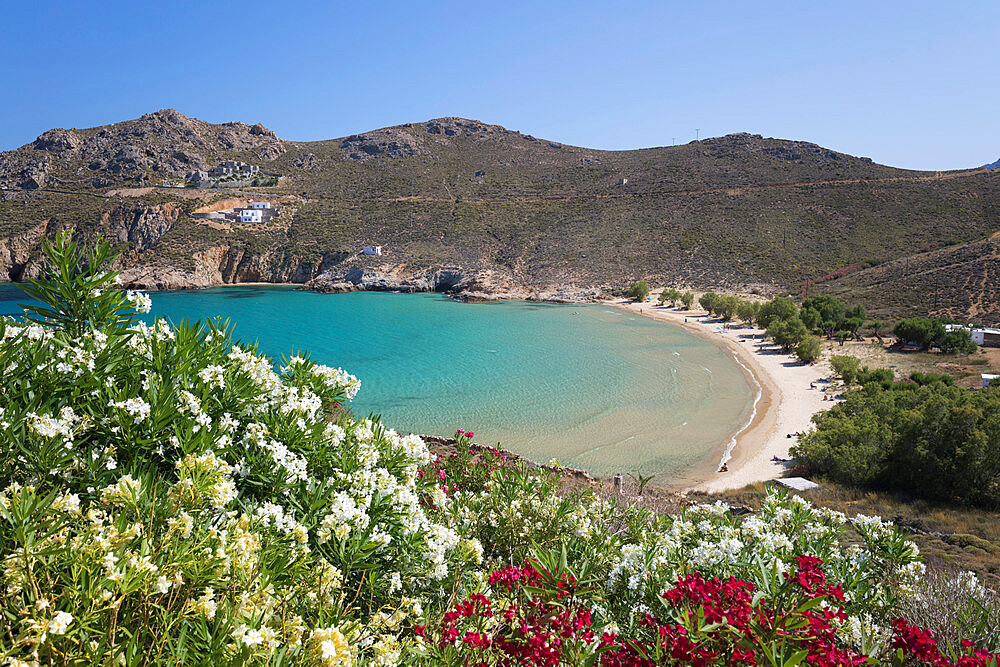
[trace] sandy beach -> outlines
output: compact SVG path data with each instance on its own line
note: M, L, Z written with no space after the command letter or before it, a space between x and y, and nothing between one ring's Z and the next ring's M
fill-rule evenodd
M752 386L759 391L756 409L749 423L734 435L735 442L724 443L719 449L719 462L723 462L728 449L727 472L716 472L688 489L709 492L720 492L779 477L784 473L786 464L773 461L773 457L789 459L789 449L797 440L787 436L810 428L812 415L830 407L831 403L823 400L826 383L821 380L831 375L827 361L804 366L792 355L785 354L771 344L758 348L764 331L732 322L728 328L701 310L685 311L657 305L650 301L639 303L615 301L607 303L644 316L681 326L731 351L736 361L742 365Z

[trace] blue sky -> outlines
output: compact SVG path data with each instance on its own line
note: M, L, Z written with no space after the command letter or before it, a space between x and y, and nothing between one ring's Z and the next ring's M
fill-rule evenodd
M114 122L166 107L212 122L261 122L288 140L332 138L385 126L449 115L470 117L569 144L608 149L648 147L687 141L739 131L810 141L895 166L923 169L954 169L980 165L1000 158L1000 2L965 2L608 2L254 2L6 2L0 26L0 86L5 98L0 111L0 150L22 145L50 127L85 127Z

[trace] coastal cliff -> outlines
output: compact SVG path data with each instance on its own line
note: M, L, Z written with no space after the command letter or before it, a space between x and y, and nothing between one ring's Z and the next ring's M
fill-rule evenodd
M490 270L456 267L424 268L388 263L377 263L336 253L323 257L317 262L288 251L267 251L257 254L237 246L219 245L194 254L189 268L151 264L126 265L144 257L139 253L126 260L121 275L124 285L143 289L170 290L212 287L245 283L299 284L306 289L327 293L338 293L355 291L442 292L462 300L483 301L514 299L560 302L598 301L607 291L599 287L582 287L570 284L534 286L520 285L512 275Z

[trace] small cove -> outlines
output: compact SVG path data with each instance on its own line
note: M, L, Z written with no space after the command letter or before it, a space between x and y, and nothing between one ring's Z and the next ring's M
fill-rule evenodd
M723 349L680 328L599 304L563 305L515 301L477 304L458 303L438 294L399 294L368 292L328 295L275 286L241 286L192 291L151 293L154 315L173 321L228 317L238 339L258 341L261 351L275 359L307 350L316 362L341 366L361 379L363 388L351 407L357 415L380 414L388 425L402 432L448 435L460 427L475 431L477 443L496 444L540 462L556 458L563 464L606 476L616 472L654 474L659 484L681 484L697 471L717 461L731 435L749 420L756 392L738 363ZM20 314L21 292L13 285L0 285L0 315Z

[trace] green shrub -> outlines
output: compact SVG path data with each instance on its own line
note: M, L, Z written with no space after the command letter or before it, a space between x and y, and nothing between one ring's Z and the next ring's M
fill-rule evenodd
M846 385L850 386L857 380L861 369L859 359L849 355L833 355L830 360L831 365L835 373Z
M821 341L818 337L811 335L806 335L796 346L795 351L797 358L803 363L810 364L815 362L820 358L822 351Z
M871 386L886 389L890 388L893 384L895 380L894 372L889 368L883 368L871 369L867 366L863 366L857 373L857 383L865 387Z
M994 544L984 539L974 535L966 534L954 534L945 539L947 543L962 548L974 547L985 552L994 552L998 550Z
M646 281L637 281L637 282L632 283L625 295L634 301L645 301L650 292L650 287Z
M912 372L908 379L921 386L937 383L944 384L950 386L954 386L954 378L948 375L928 372L927 373L919 372Z
M0 499L0 551L5 569L0 591L0 615L0 649L4 657L74 664L112 664L140 654L159 664L241 662L274 658L307 660L326 641L342 642L356 656L375 650L385 632L394 643L400 623L417 623L420 608L411 600L443 586L459 586L480 548L428 513L429 506L445 497L434 481L417 473L430 455L419 437L398 435L375 420L351 418L341 411L338 422L327 421L328 410L354 396L359 384L353 376L302 357L287 359L276 373L272 361L231 340L230 331L215 324L133 323L125 304L149 305L142 295L119 293L107 265L114 259L103 245L86 256L64 235L46 249L54 272L30 288L43 304L28 315L51 317L53 326L0 320L0 371L5 383L0 399L0 460L6 483ZM90 298L101 308L78 308Z

